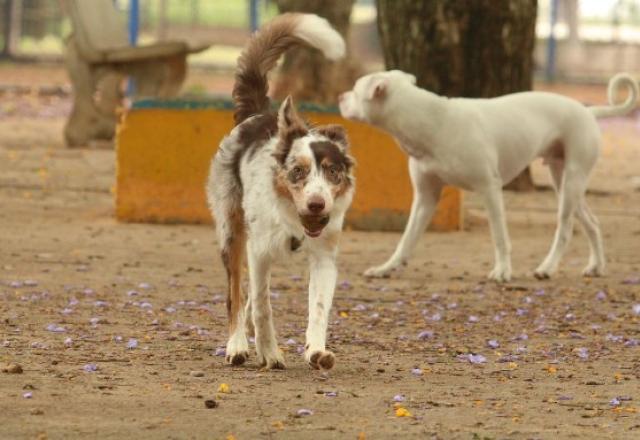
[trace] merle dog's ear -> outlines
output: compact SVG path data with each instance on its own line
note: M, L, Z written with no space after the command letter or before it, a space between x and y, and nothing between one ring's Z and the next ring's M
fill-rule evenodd
M278 134L280 141L273 155L280 164L284 164L294 141L298 138L308 135L308 129L306 123L298 114L293 103L290 94L282 103L278 112Z
M286 131L292 127L297 126L306 127L304 121L298 114L295 108L291 95L288 95L281 105L278 112L278 131Z
M387 96L388 82L387 78L373 78L370 82L367 91L366 97L370 100L382 100Z
M342 126L335 124L329 124L331 125L322 126L314 130L318 133L326 137L331 141L338 144L344 148L348 148L348 140L347 135L345 130Z

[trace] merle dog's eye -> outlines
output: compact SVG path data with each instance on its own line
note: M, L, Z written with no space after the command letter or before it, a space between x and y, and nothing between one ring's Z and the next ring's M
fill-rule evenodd
M328 171L330 179L334 181L336 181L340 179L340 170L338 166L336 165L332 165L328 167Z
M292 171L293 171L294 175L299 176L301 176L303 172L303 171L302 167L298 166L295 166Z
M289 173L289 179L294 182L301 180L305 175L305 171L303 167L299 166L294 166Z

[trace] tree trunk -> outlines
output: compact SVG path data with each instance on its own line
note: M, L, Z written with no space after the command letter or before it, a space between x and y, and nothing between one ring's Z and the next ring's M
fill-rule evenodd
M416 75L418 86L442 95L485 98L532 89L533 53L537 7L537 0L439 0L425 1L403 0L377 0L378 12L378 26L387 69L399 69ZM522 190L535 188L528 168L506 187Z
M351 88L356 80L362 73L358 64L351 60L348 54L343 60L335 62L328 61L319 51L303 47L291 49L286 55L273 87L273 97L277 99L283 99L290 93L296 101L309 101L322 104L335 104L339 94ZM327 19L347 41L349 29L351 11L355 0L275 0L280 12L297 12L314 13Z

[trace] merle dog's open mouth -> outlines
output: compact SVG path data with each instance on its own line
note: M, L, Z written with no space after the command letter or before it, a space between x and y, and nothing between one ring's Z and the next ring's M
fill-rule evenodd
M305 234L311 237L318 237L321 233L324 228L329 222L330 218L328 215L323 216L306 215L300 216L300 218Z

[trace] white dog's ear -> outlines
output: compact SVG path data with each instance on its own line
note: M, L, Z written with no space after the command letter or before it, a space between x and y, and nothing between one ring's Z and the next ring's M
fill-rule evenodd
M370 82L366 97L368 100L381 99L385 98L387 94L388 80L384 78L377 78L379 79L374 79Z

